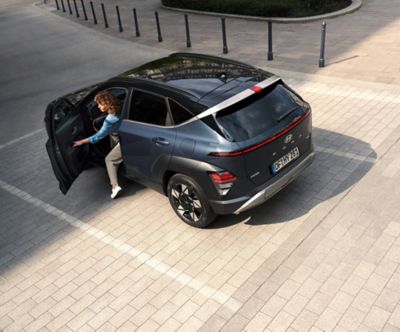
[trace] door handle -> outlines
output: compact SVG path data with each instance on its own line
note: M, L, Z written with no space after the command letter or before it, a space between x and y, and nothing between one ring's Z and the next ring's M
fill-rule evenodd
M169 145L169 142L163 138L159 137L155 137L151 140L155 143L161 145Z
M76 126L75 125L72 129L72 136L74 136L78 131L78 127Z

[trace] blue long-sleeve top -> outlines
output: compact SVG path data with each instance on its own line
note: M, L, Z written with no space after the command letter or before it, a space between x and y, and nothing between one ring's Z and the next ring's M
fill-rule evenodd
M112 133L117 131L121 125L122 119L119 115L112 114L108 114L104 121L102 126L100 130L95 134L89 137L88 139L89 143L94 144L98 143L99 141L108 135Z

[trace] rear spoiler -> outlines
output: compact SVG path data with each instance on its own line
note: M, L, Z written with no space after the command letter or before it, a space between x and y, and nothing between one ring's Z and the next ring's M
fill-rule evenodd
M204 118L212 114L214 114L242 100L247 98L252 95L262 91L264 89L282 80L281 77L273 76L251 87L228 99L227 99L220 103L206 110L193 118L193 120L200 119Z

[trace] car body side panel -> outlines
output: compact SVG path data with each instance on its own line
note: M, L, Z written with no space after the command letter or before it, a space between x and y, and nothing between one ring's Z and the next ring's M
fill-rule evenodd
M230 199L228 198L254 189L254 184L247 180L244 157L222 158L218 158L208 155L212 152L219 151L229 151L239 149L236 143L228 141L207 125L203 121L199 120L177 128L177 139L170 167L193 178L203 189L207 196L211 199L222 199L218 195L215 187L208 173L213 172L229 171L241 180L235 183L228 194L224 199Z
M127 120L123 120L119 130L122 155L126 171L126 175L130 178L138 180L145 183L152 182L162 185L162 180L164 172L168 167L168 165L176 138L176 128L154 126Z

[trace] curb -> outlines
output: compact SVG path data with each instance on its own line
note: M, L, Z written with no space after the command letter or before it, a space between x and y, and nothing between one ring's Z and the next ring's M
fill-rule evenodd
M221 13L201 11L195 10L175 8L162 5L160 7L167 10L176 11L186 13L190 13L194 14L212 16L223 17L240 19L260 21L271 21L277 23L303 23L332 18L352 13L360 8L363 4L363 0L352 0L352 3L347 7L343 9L330 13L319 15L306 17L296 18L265 17L240 15Z

